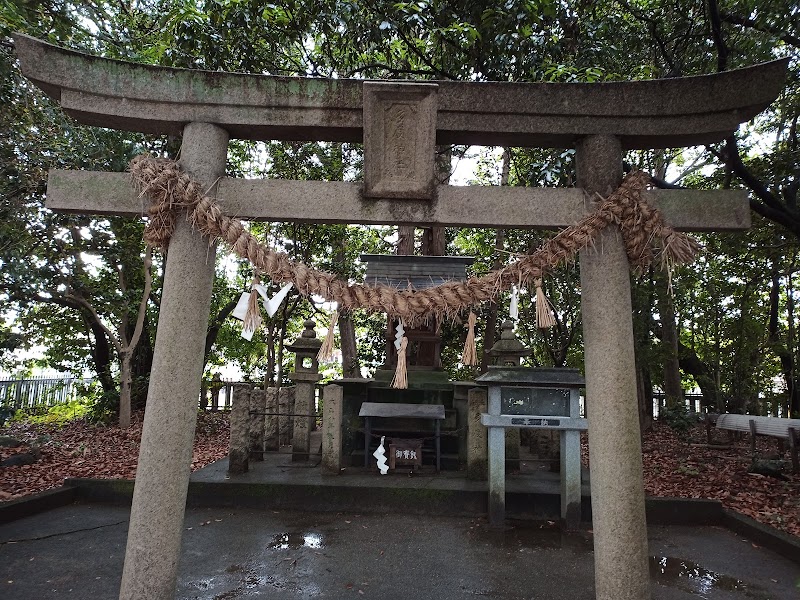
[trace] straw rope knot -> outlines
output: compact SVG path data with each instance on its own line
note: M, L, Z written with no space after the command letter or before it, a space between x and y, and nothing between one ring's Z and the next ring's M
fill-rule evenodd
M514 285L528 286L562 263L574 260L580 251L592 246L602 230L612 224L618 224L631 267L638 270L646 269L657 258L667 269L678 263L690 263L701 248L696 240L676 231L665 222L659 210L647 203L642 196L651 178L644 172L631 172L616 191L597 203L596 209L575 224L561 231L532 254L521 256L516 261L497 270L459 282L450 282L421 290L400 290L384 285L351 284L331 273L312 268L262 244L251 234L240 220L225 215L215 200L206 196L201 186L181 170L177 162L143 155L135 158L129 165L133 184L140 194L150 199L144 236L145 242L166 251L179 214L183 210L192 227L211 242L222 240L241 258L249 260L255 269L279 285L291 281L303 295L315 294L338 303L341 310L363 309L385 313L413 327L432 316L454 318L463 310L494 298Z

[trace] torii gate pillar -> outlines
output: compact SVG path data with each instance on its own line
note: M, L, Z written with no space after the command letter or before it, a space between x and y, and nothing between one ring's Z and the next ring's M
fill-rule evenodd
M647 555L647 536L635 365L629 264L618 227L610 226L603 231L594 248L582 252L580 257L581 299L584 339L586 391L589 433L592 509L595 555L603 560L595 560L595 585L597 600L638 600L650 597ZM591 202L596 193L606 196L621 184L623 155L620 140L614 136L598 135L584 138L576 146L577 185L587 193L586 201Z
M191 463L203 364L203 354L213 286L216 247L195 232L185 218L178 218L167 252L161 305L132 504L120 594L120 600L165 599L174 597ZM183 169L209 190L224 175L229 135L224 129L208 123L189 123L184 127L180 161Z

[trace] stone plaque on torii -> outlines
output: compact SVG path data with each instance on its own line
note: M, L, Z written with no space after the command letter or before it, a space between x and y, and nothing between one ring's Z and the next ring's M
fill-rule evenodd
M23 73L81 123L147 133L182 135L181 167L215 197L227 213L253 220L514 228L562 228L573 224L590 211L592 197L609 194L621 183L624 150L689 146L720 141L768 106L780 91L787 63L780 61L716 75L648 81L585 84L438 82L392 83L232 74L156 67L86 56L19 35L14 38ZM179 218L167 255L159 322L132 507L120 598L167 599L174 595L214 268L214 248ZM628 259L615 225L602 231L594 249L582 251L580 260L590 447L596 595L601 600L640 600L650 597L640 439L636 393ZM461 144L576 148L577 189L436 186L433 178L434 144ZM224 179L227 144L230 137L254 140L306 140L365 143L365 183ZM46 204L55 211L140 216L145 211L126 174L55 170L50 173ZM700 231L742 230L751 223L745 191L654 190L646 195L676 229Z

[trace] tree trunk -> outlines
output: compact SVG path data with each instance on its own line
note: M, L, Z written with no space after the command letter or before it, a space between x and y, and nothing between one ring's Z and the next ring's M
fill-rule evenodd
M780 296L781 292L780 275L777 269L777 265L774 265L771 275L770 306L768 330L768 340L773 350L780 360L781 373L787 388L787 395L789 400L790 412L794 416L794 408L797 402L798 390L796 389L794 355L790 345L782 343L779 329L780 311ZM790 330L793 336L793 324ZM793 305L790 310L793 312Z
M713 406L719 395L716 381L713 370L699 358L693 349L679 342L679 347L680 357L679 362L682 370L694 378L703 395L703 402L708 406ZM724 406L720 409L721 402L717 405L719 412L724 412Z
M343 377L348 378L361 378L360 364L358 358L355 330L354 325L350 311L342 310L339 315L338 324L340 335L342 358L342 363Z
M652 267L648 272L647 277L641 277L632 287L633 326L634 334L637 401L640 426L642 433L651 427L654 416L653 399L653 388L650 368L651 346L651 331L655 330L652 314L652 308L655 291L655 285L653 275ZM656 335L661 333L657 330Z
M106 336L106 333L102 326L82 311L81 312L85 323L92 333L95 342L92 348L92 360L94 364L98 379L105 393L115 391L117 387L111 372L111 364L112 358L111 347Z
M424 230L422 242L422 256L444 256L446 253L445 229L441 227L433 227L429 228L425 228Z
M267 363L265 381L265 387L273 387L275 383L275 365L276 361L275 340L275 326L274 321L270 320L265 329L265 334L267 354Z
M414 253L415 229L413 226L398 226L398 239L396 249L396 255L411 255Z
M152 369L153 353L153 347L150 332L149 318L145 315L142 331L139 342L134 350L131 366L132 385L131 390L131 407L132 411L141 410L146 407L147 393L150 373Z
M339 311L338 324L342 357L342 365L343 377L348 378L361 378L361 372L357 350L357 344L354 325L351 311L343 309ZM338 242L336 252L335 262L337 266L338 273L345 276L347 275L345 248L345 239L341 238Z
M283 373L283 358L286 332L287 332L288 313L286 304L283 304L282 316L279 333L278 347L275 360L277 368L276 379L276 387L282 387L283 383L282 379Z
M789 418L797 418L800 413L800 385L798 385L796 370L797 360L797 351L795 345L796 336L795 333L794 310L793 289L794 261L792 262L792 268L787 275L787 288L786 292L787 320L788 325L787 338L787 345L793 361L794 366L792 380L792 384L789 395L788 409L783 413Z
M205 369L210 353L215 343L224 322L233 311L238 303L238 298L234 298L225 304L219 312L215 315L207 332L204 351L203 368Z
M637 357L636 363L637 393L638 400L640 428L642 433L648 431L652 426L654 418L653 395L653 388L649 369L646 364L641 364Z
M664 378L664 391L666 399L666 406L671 409L684 405L684 401L678 351L678 333L675 316L673 299L667 276L661 272L656 278L658 289L658 306L661 319L663 352L664 356L663 372Z
M120 427L124 429L130 427L131 421L131 386L132 382L131 367L132 351L128 350L120 353L120 394L119 423Z

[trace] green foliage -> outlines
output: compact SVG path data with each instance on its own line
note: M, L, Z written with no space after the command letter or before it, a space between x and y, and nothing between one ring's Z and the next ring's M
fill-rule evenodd
M49 425L62 426L74 420L83 418L90 414L93 407L91 401L87 399L80 399L57 405L48 408L44 414L32 414L23 410L18 410L10 420L12 422L24 422L38 425L42 424Z
M142 284L141 221L53 215L42 207L47 170L53 167L123 171L131 157L143 151L175 157L180 141L80 126L63 115L56 104L20 76L10 45L10 32L19 31L104 56L160 65L271 74L505 81L589 82L702 74L786 55L793 58L784 94L763 115L742 128L736 141L744 167L764 188L748 183L753 207L765 217L750 234L702 237L707 250L696 264L675 271L671 279L685 386L699 385L709 403L721 409L760 411L788 403L798 356L795 308L800 220L797 209L797 167L800 155L796 124L800 108L796 6L788 2L731 1L715 16L713 6L688 1L578 2L511 0L501 3L432 1L344 3L327 0L283 0L266 4L252 0L87 2L18 0L0 8L0 106L0 318L0 365L14 367L13 352L36 345L47 348L42 365L77 371L94 370L103 383L92 409L96 419L108 418L116 412L116 356L105 333L75 298L89 300L103 324L113 331L130 328ZM225 316L226 310L251 283L252 269L236 260L219 258L206 365L238 364L249 380L283 379L292 362L281 346L299 334L304 318L314 318L322 330L332 307L291 293L282 309L247 343L239 336L240 324ZM258 143L235 140L230 146L227 173L236 176L338 181L360 181L363 157L360 145L333 143ZM260 238L296 259L355 281L364 277L358 254L392 252L393 228L266 223L249 225ZM534 327L531 295L521 294L519 337L533 350L531 365L582 365L579 275L573 264L546 276L543 289L555 307L557 327L543 333ZM726 160L727 145L699 149L628 153L628 163L689 187L710 189L742 186L742 174ZM654 272L633 278L637 362L642 375L654 385L664 385L663 364L670 353L661 342L665 322L656 307L667 290ZM495 231L447 230L447 253L476 256L475 273L482 273L540 245L546 234L506 231L502 250L495 252ZM511 149L510 186L574 186L573 150ZM373 369L384 361L385 317L354 313L360 364ZM160 289L159 264L153 297L133 373L143 390L150 363ZM445 366L455 378L472 375L458 364L465 332L460 323L443 324ZM497 152L481 154L476 183L498 184L500 173ZM479 353L487 336L482 329L493 308L479 307ZM507 315L508 296L499 299L496 330Z
M102 386L96 382L92 382L78 387L79 402L83 403L88 407L85 416L86 420L95 424L107 424L111 423L116 419L119 409L120 395L118 389L104 390ZM137 384L134 379L134 386Z
M687 408L682 403L672 407L664 407L660 409L659 416L659 421L663 421L683 439L687 438L690 430L697 422L696 416L689 412Z

